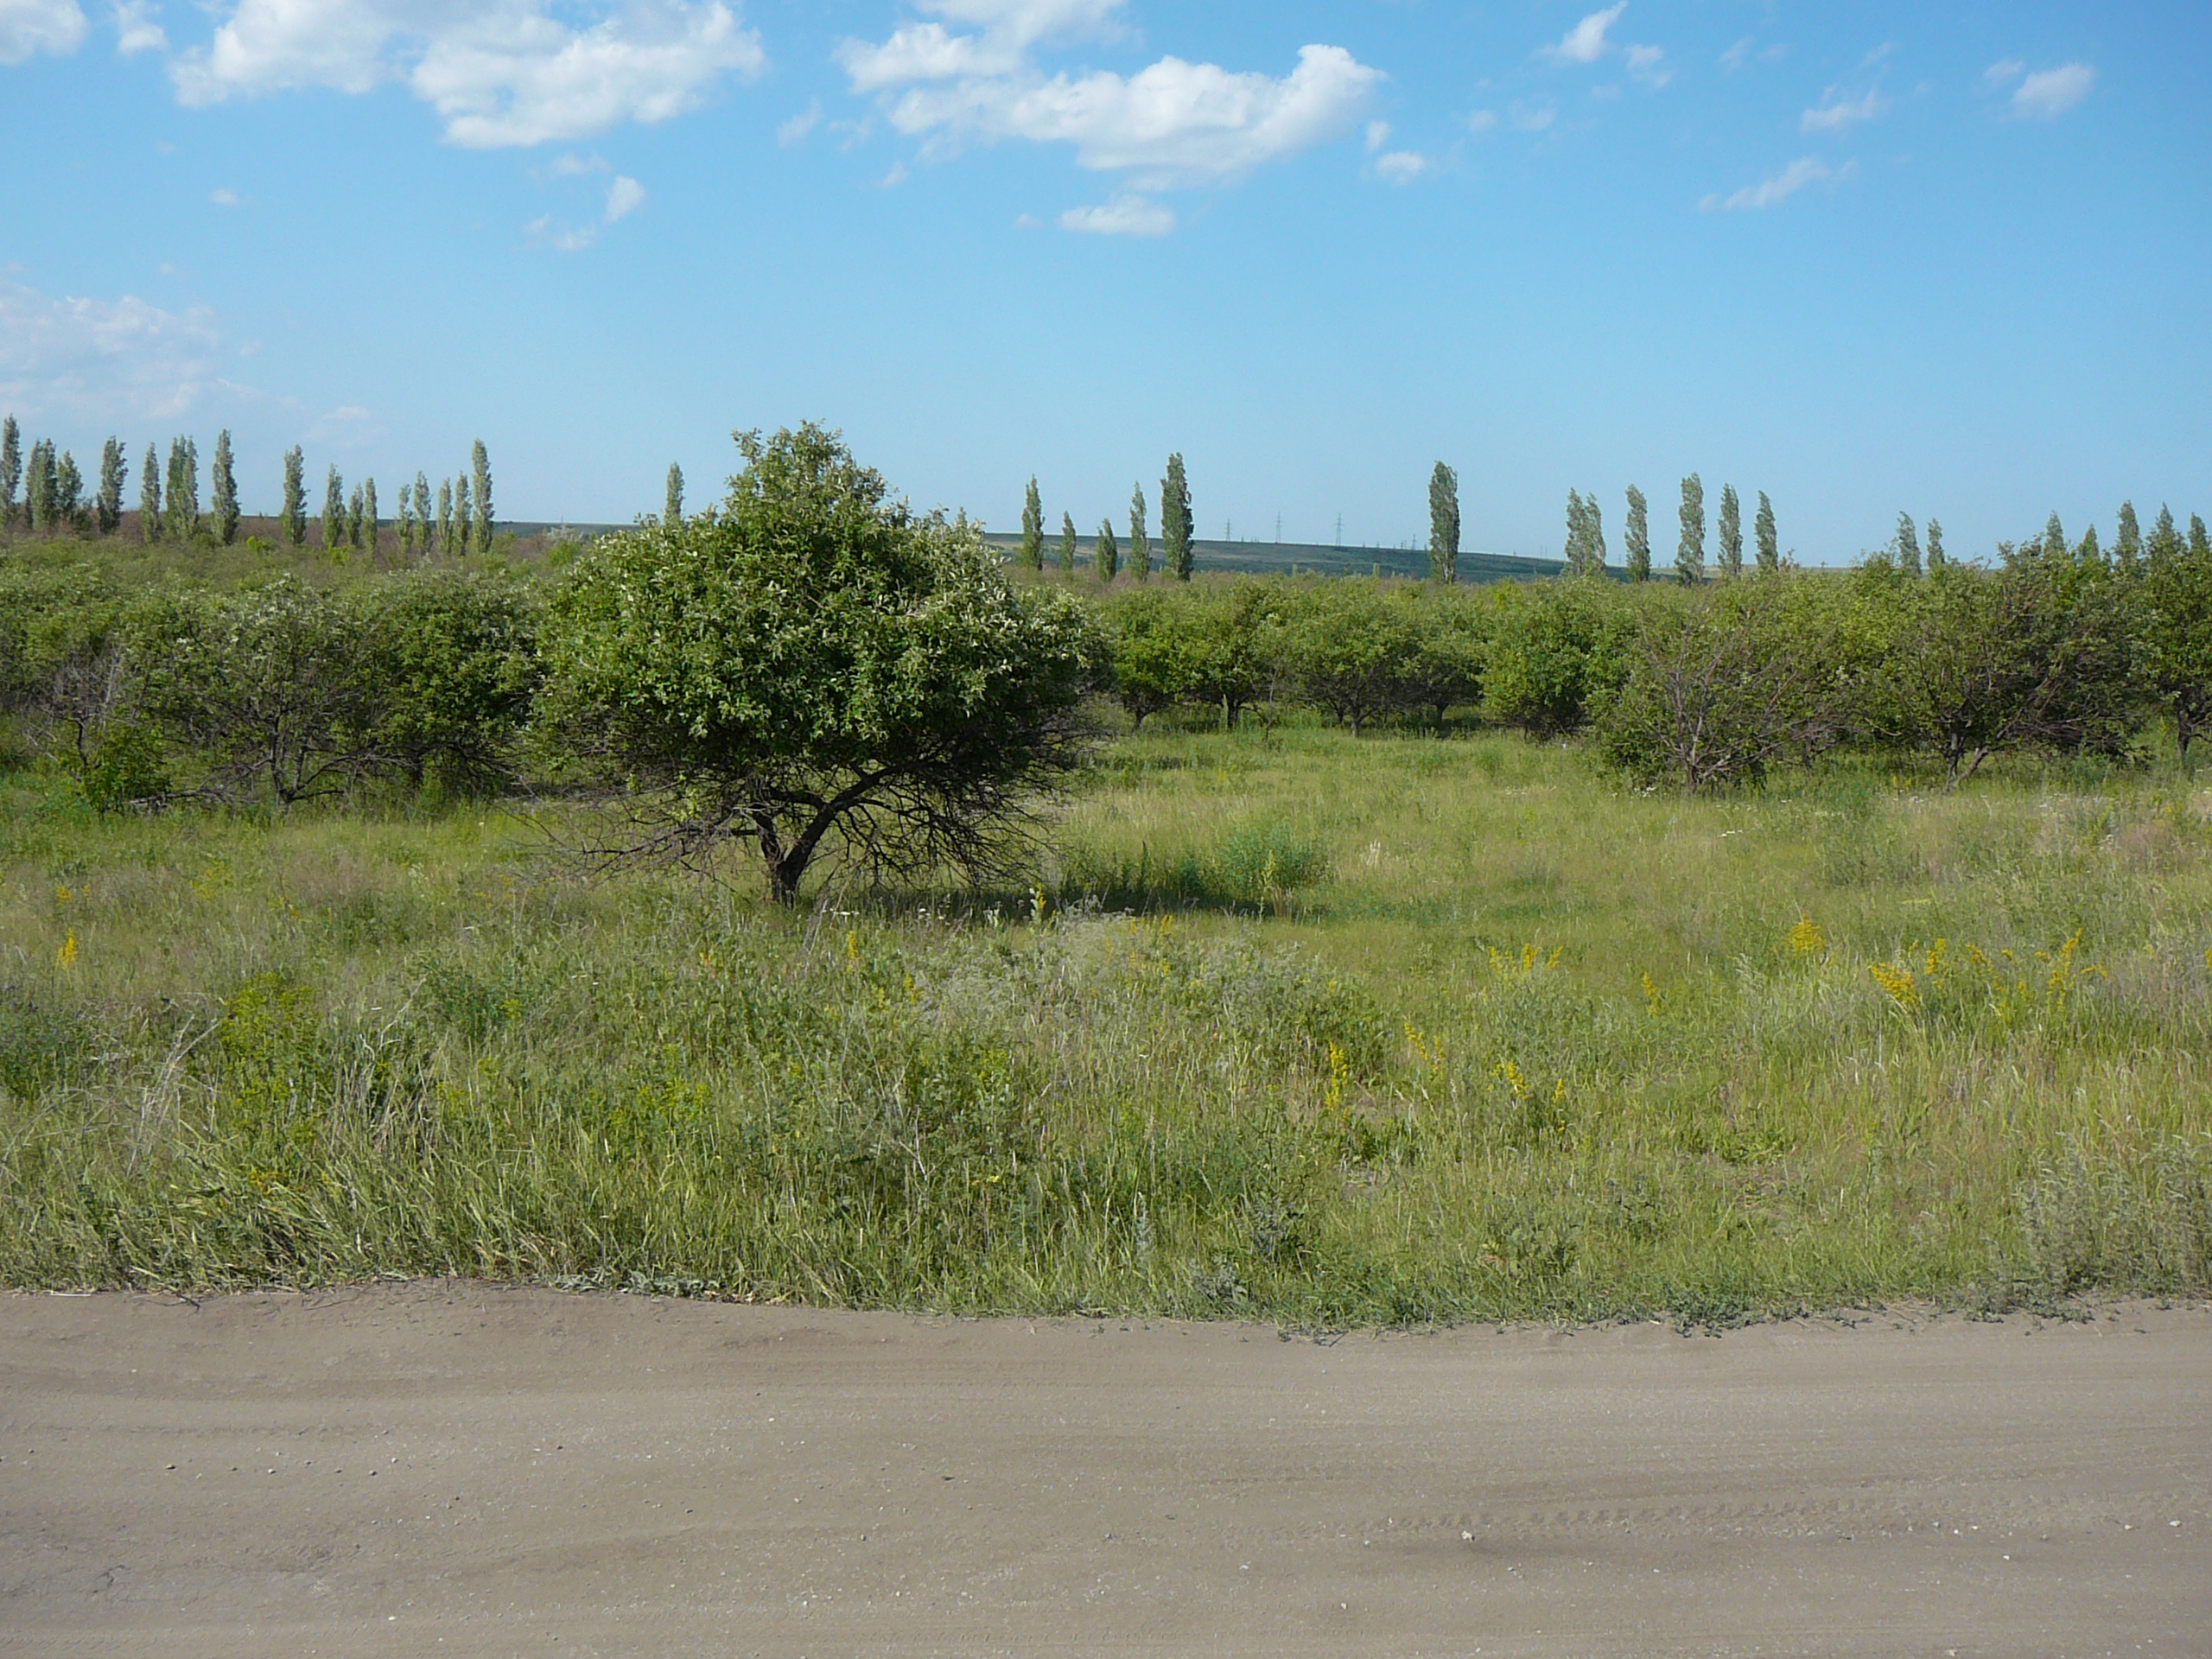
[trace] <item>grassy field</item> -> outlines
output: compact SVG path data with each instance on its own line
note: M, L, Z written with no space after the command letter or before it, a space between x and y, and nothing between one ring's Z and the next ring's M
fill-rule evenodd
M1268 734L1165 731L1117 741L1072 801L1032 893L848 896L791 918L737 891L664 874L588 884L547 852L543 825L511 811L95 817L66 780L26 767L0 780L0 1280L24 1286L291 1284L447 1273L849 1304L983 1311L1149 1310L1319 1325L1668 1313L1689 1322L1917 1296L1993 1308L2109 1290L2202 1291L2212 1261L2212 792L2176 772L1988 775L1962 791L1847 763L1734 799L1634 793L1573 749L1497 734L1365 736L1296 724Z

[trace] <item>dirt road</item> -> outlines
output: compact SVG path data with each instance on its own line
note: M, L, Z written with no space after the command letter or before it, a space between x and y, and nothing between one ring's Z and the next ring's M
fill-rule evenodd
M0 1298L0 1653L131 1656L1197 1655L2069 1655L2212 1653L2212 1313L2128 1307L2086 1326L1949 1319L1801 1324L1688 1339L1662 1327L1281 1341L1272 1330L1116 1321L969 1323L436 1286L176 1303L142 1298Z

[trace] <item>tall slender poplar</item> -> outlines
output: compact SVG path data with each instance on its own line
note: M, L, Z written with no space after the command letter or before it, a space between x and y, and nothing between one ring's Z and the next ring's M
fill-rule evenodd
M1764 573L1775 573L1779 568L1778 535L1775 513L1767 493L1762 490L1758 495L1759 504L1754 520L1755 555L1758 569ZM1931 522L1931 535L1935 530Z
M1580 575L1586 555L1586 518L1584 501L1578 490L1571 487L1566 510L1566 536L1561 554L1566 575Z
M1078 545L1077 534L1071 513L1064 512L1064 524L1058 554L1059 566L1064 572L1072 572L1076 565Z
M419 469L413 487L416 532L419 553L426 560L436 551L433 538L434 524L431 493L426 475Z
M1179 451L1170 455L1162 485L1161 505L1163 554L1166 567L1177 580L1190 581L1194 567L1193 523L1191 496L1183 458Z
M200 510L198 466L196 442L189 437L180 437L173 441L168 491L167 515L169 537L180 543L188 543L199 531Z
M1742 534L1740 499L1732 484L1724 484L1718 517L1718 539L1720 574L1725 580L1740 577L1743 570L1744 538Z
M1926 543L1925 563L1927 570L1931 574L1944 569L1948 563L1942 543L1942 530L1939 520L1931 518L1926 527Z
M346 542L350 547L358 548L361 545L361 533L364 506L362 488L357 484L351 492L348 500L344 533Z
M1448 584L1456 582L1461 535L1461 516L1456 472L1440 460L1433 467L1429 485L1430 528L1430 580Z
M1923 563L1918 534L1915 522L1909 513L1901 512L1898 517L1897 530L1892 545L1893 556L1899 569L1908 575L1916 577L1923 574Z
M16 512L17 491L22 480L22 460L19 425L11 413L0 422L0 530L5 530L11 524Z
M1586 560L1584 574L1600 577L1605 572L1608 551L1602 520L1602 510L1594 493L1585 499L1585 548Z
M2119 511L2113 551L2116 563L2123 572L2133 575L2139 564L2143 549L2143 538L2133 503L2130 500L2122 503Z
M236 543L241 516L231 435L226 429L219 431L213 454L211 472L211 510L215 537L221 545L231 545Z
M479 550L488 555L492 550L495 526L493 498L493 481L486 444L480 439L474 442L472 448L472 474L474 483L474 542Z
M304 461L302 450L296 446L284 453L281 505L282 532L287 543L296 550L305 545L308 519L304 478Z
M1114 527L1110 518L1103 520L1094 549L1094 567L1101 570L1110 570L1118 565L1119 555Z
M1647 499L1639 487L1632 485L1626 489L1626 509L1624 523L1624 559L1629 580L1634 583L1650 581L1651 567Z
M98 493L95 499L95 521L101 536L113 534L120 521L127 465L120 440L111 436L104 442Z
M1675 570L1676 582L1688 585L1701 583L1705 576L1707 527L1701 477L1694 473L1681 480L1681 499L1679 510L1680 536Z
M321 521L322 544L326 550L333 550L343 540L346 521L346 506L341 474L334 463L327 468L324 505Z
M684 480L680 464L671 463L667 474L663 524L664 527L676 527L683 522L683 505Z
M83 509L83 479L81 472L71 452L65 450L60 453L56 467L55 482L52 493L54 520L57 526L65 530L78 528Z
M454 514L459 553L465 557L474 545L471 480L463 475L455 480Z
M2044 551L2055 559L2069 556L2070 550L2059 514L2054 510L2048 518L2041 544Z
M2170 507L2163 505L2146 540L2145 550L2147 562L2153 566L2162 566L2182 553L2184 545Z
M30 529L35 532L48 530L52 527L54 495L58 483L58 469L51 441L40 440L34 442L29 454L25 486L26 515Z
M1133 569L1141 569L1148 574L1150 567L1150 550L1147 502L1140 480L1134 485L1129 512L1130 562ZM1110 581L1115 572L1109 569L1103 579Z
M1033 474L1027 487L1021 523L1022 527L1018 563L1024 568L1035 571L1042 569L1044 534L1040 492Z
M379 520L378 494L374 479L371 477L365 480L362 487L363 506L363 527L365 538L365 550L373 556L378 550L379 537Z
M149 442L142 467L140 512L142 541L149 544L160 541L162 534L162 475L158 468L157 454L155 444Z
M2202 516L2192 513L2188 540L2189 553L2192 558L2202 559L2212 557L2212 537L2208 537L2206 523Z
M454 492L452 480L441 480L436 495L436 534L434 550L441 556L449 556L454 550Z

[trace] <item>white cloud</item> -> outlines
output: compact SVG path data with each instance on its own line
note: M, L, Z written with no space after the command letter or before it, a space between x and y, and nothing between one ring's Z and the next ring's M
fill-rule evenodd
M1383 76L1338 47L1308 45L1290 76L1279 79L1166 57L1129 78L1104 71L1042 79L1031 73L963 79L950 86L913 88L899 98L887 112L893 126L911 136L1071 143L1079 165L1095 170L1139 169L1146 188L1234 179L1259 165L1291 156L1339 136L1356 124Z
M471 148L522 146L583 137L627 121L658 123L695 108L723 75L756 76L766 64L758 34L744 27L725 0L597 0L595 21L572 25L554 15L553 0L238 0L209 47L184 53L171 64L181 100L190 106L308 86L361 93L389 81L402 81L443 117L448 140Z
M1816 158L1808 157L1796 161L1780 174L1755 186L1745 188L1724 199L1716 194L1707 196L1700 205L1706 211L1731 211L1763 209L1781 204L1812 183L1841 181L1856 175L1856 162L1847 162L1841 168L1832 168Z
M2050 70L2028 74L2013 93L2012 105L2015 114L2027 118L2051 119L2080 105L2089 94L2096 84L2096 70L2087 63L2075 62Z
M525 224L524 232L532 240L544 243L561 251L572 252L586 249L595 244L599 232L598 226L574 226L558 223L550 215L543 215Z
M2017 79L2024 73L2027 67L2024 60L2015 58L1999 60L1985 71L1984 79L1993 86Z
M1366 133L1366 149L1370 155L1379 152L1387 145L1392 130L1390 124L1387 121L1377 120L1370 123Z
M1808 134L1843 132L1856 124L1878 118L1891 106L1878 88L1870 88L1862 99L1850 100L1831 87L1820 106L1804 111L1801 118L1801 130Z
M41 51L60 56L73 53L82 43L87 30L87 20L76 0L0 0L0 65L22 63Z
M564 154L557 158L544 169L545 175L554 178L573 178L603 174L608 171L608 166L603 158L596 155L582 157L571 154Z
M240 197L236 190L227 187L217 188L210 193L209 200L215 206L236 208L240 205Z
M1478 134L1491 130L1498 124L1498 117L1495 111L1486 109L1474 111L1467 118L1466 124L1471 131Z
M1754 38L1747 36L1738 40L1717 60L1722 67L1733 71L1747 66L1754 44Z
M1433 162L1425 155L1411 151L1396 151L1380 156L1373 164L1376 175L1386 182L1398 186L1408 185L1430 169Z
M1665 54L1662 48L1647 45L1630 45L1626 51L1627 69L1630 76L1655 88L1665 86L1673 78L1674 70L1664 62Z
M190 409L214 381L214 365L224 346L212 313L199 308L178 314L129 296L114 301L76 297L52 298L31 288L0 276L0 402L29 417L63 415L104 420L126 415L149 420L170 418Z
M1114 35L1125 0L917 0L932 20L903 25L881 44L848 39L836 52L855 92L880 94L893 127L925 141L925 153L943 154L965 143L1012 139L1073 144L1079 165L1096 170L1131 170L1143 189L1226 180L1343 134L1356 125L1383 76L1338 47L1308 45L1291 74L1281 79L1164 57L1131 77L1096 71L1046 77L1035 60L1036 48L1052 41Z
M1510 123L1516 130L1533 133L1540 133L1550 128L1556 119L1556 108L1549 104L1530 106L1516 103L1510 111Z
M1176 229L1177 217L1172 209L1139 195L1125 194L1105 205L1070 210L1061 215L1058 222L1063 230L1085 233L1153 238L1166 236Z
M616 223L644 206L648 194L638 180L624 175L617 175L609 188L605 212L605 222L609 225Z
M777 142L779 147L787 148L804 143L821 122L823 110L817 98L811 101L807 109L786 119L777 128Z
M113 22L118 35L117 52L119 56L130 56L144 51L166 51L168 44L164 29L153 18L155 9L149 0L118 0L113 7Z
M1627 7L1627 0L1621 0L1611 7L1586 16L1557 44L1543 48L1544 54L1557 62L1586 65L1596 62L1611 48L1606 35Z

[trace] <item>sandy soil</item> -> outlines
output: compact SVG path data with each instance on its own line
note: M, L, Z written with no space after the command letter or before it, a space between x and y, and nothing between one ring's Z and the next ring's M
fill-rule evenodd
M1906 1319L1806 1323L1687 1338L1659 1327L1281 1340L1272 1330L1122 1322L954 1322L434 1285L179 1303L147 1298L0 1297L0 1652L231 1658L263 1655L2060 1655L2212 1653L2212 1313L2128 1307L2083 1325Z

